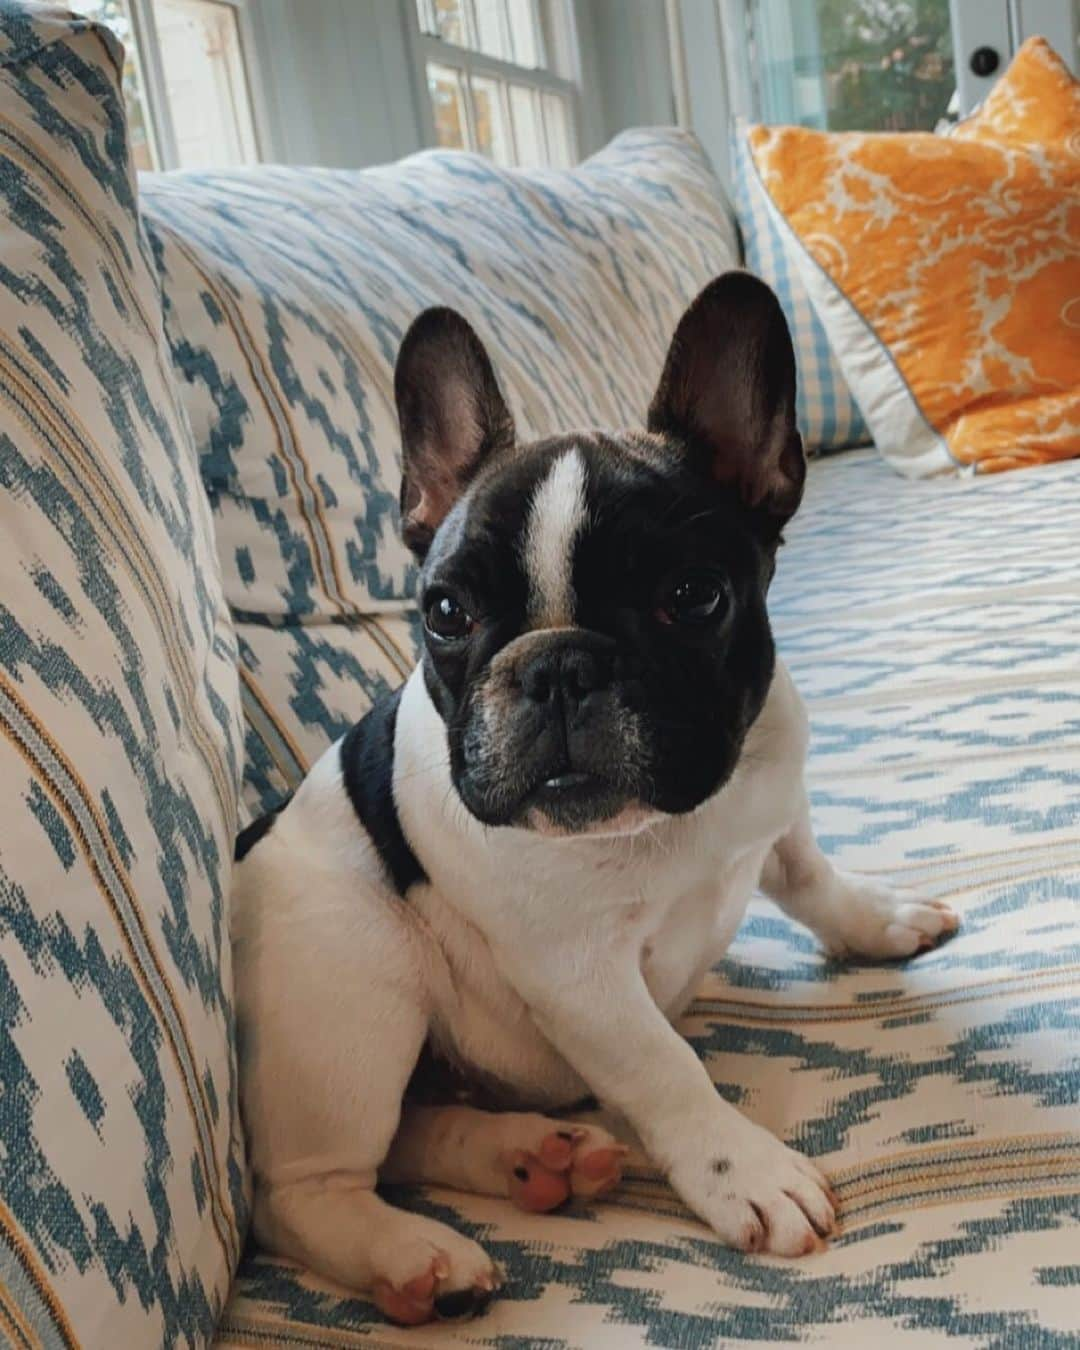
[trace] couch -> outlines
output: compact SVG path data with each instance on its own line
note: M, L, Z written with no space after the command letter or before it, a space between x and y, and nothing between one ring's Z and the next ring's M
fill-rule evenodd
M812 811L825 849L843 864L948 897L964 921L954 940L908 964L842 967L764 902L756 902L727 959L710 975L682 1026L725 1097L823 1163L839 1195L842 1232L825 1254L794 1263L724 1250L636 1153L620 1191L602 1203L535 1218L500 1201L425 1188L398 1197L480 1238L506 1269L506 1289L481 1320L462 1326L392 1329L366 1301L253 1249L245 1240L250 1192L236 1089L237 1025L232 1011L228 908L232 837L245 821L278 802L318 754L407 671L415 649L411 564L396 535L397 444L390 391L394 350L412 314L429 303L456 303L485 337L523 433L639 421L677 315L704 281L740 260L729 205L694 140L675 130L628 132L574 173L508 173L468 155L430 153L366 173L275 169L133 178L119 88L121 55L109 33L50 6L5 5L0 12L0 506L5 581L0 612L0 1339L15 1346L278 1346L704 1347L745 1344L1068 1346L1080 1339L1080 736L1080 461L986 478L903 481L868 448L812 462L806 500L783 549L770 605L779 646L810 706Z

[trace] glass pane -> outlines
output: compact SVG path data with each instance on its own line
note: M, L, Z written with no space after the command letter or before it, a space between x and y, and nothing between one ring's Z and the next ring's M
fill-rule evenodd
M768 122L793 123L839 130L932 130L948 111L955 88L948 0L749 0L752 38L755 45L762 117Z
M576 160L570 129L570 111L564 98L554 94L543 94L542 101L544 123L547 139L549 161L552 166L568 168L573 166Z
M468 147L467 122L465 112L463 90L458 72L440 65L427 63L428 86L432 105L437 145L452 148L464 148Z
M476 48L482 52L496 58L509 61L513 59L507 22L507 12L504 0L474 0L474 13L476 28Z
M544 63L542 55L538 47L534 0L506 0L506 7L512 42L512 60L522 66L531 69L541 67Z
M463 0L418 0L418 12L421 30L449 42L462 46L466 45Z
M477 149L501 165L508 166L514 164L513 147L509 132L503 96L504 88L501 83L492 79L473 76L471 80L474 126Z
M509 85L510 105L517 151L517 162L525 167L542 166L547 162L543 134L538 114L538 95L529 86Z
M255 134L235 6L218 0L153 0L166 88L177 146L179 168L221 168L253 163L258 159Z
M143 94L141 76L137 63L137 52L127 7L123 0L77 0L72 7L77 12L105 24L115 32L125 48L125 60L122 78L122 85L128 120L129 136L133 161L137 170L148 170L157 167L156 156Z

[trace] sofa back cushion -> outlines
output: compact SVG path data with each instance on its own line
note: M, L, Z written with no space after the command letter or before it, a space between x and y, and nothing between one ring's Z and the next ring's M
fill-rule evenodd
M385 168L356 172L265 168L227 173L147 175L141 181L143 211L165 290L166 326L213 510L227 595L237 620L247 735L245 808L253 814L277 804L321 752L411 667L414 567L398 536L400 445L393 395L393 367L401 337L418 311L437 303L464 311L488 345L523 438L592 425L641 425L676 321L687 303L713 275L737 265L736 234L723 191L693 138L678 131L627 132L572 172L502 170L475 155L429 151Z
M141 187L145 215L164 281L167 330L179 369L216 521L228 599L239 618L329 620L399 607L412 597L413 572L398 533L399 442L391 374L400 338L418 311L448 303L466 314L491 349L523 437L581 426L627 425L641 421L675 323L688 300L716 273L738 264L734 226L720 187L692 138L680 132L629 132L572 172L502 170L474 155L428 151L386 168L356 172L267 168L244 172L145 176Z
M4 583L0 601L0 1220L0 1342L111 1346L198 1344L211 1334L238 1256L246 1204L230 1034L227 892L237 805L240 737L235 642L220 586L208 510L164 342L157 277L139 227L120 86L121 53L108 33L61 10L5 4L0 11L0 513Z

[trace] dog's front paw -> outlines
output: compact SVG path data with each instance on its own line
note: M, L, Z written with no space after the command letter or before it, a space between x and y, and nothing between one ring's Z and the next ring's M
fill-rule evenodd
M765 1130L746 1122L735 1138L729 1136L725 1146L705 1150L693 1160L671 1166L668 1177L683 1199L711 1226L725 1243L739 1250L797 1257L816 1251L836 1228L835 1200L825 1178L811 1161L786 1146Z
M830 954L839 957L860 957L875 960L901 959L929 949L959 928L959 916L942 901L896 891L886 886L860 878L840 876L836 880L844 891L832 909L833 921L823 928L821 936Z

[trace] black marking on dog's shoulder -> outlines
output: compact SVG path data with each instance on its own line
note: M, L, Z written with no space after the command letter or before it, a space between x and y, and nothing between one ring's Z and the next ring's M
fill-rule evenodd
M256 844L270 832L278 817L292 799L291 793L273 809L250 823L237 835L234 847L234 862L241 862Z
M362 720L352 727L343 739L340 752L344 786L358 818L370 836L398 892L403 896L413 884L428 879L402 831L393 793L394 738L401 693L400 688L392 695L377 702Z

